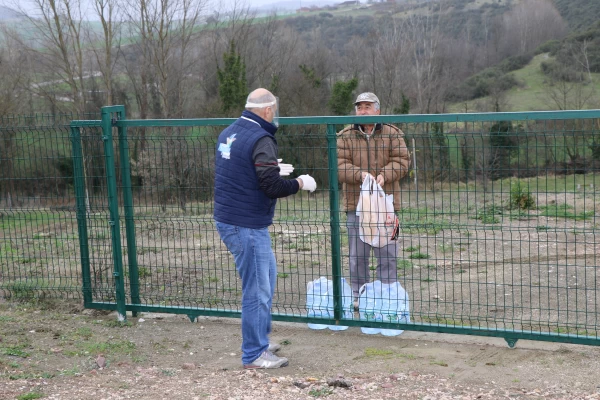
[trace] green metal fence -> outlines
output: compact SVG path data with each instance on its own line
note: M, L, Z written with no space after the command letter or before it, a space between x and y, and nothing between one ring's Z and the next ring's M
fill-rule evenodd
M81 298L81 265L74 204L72 151L70 136L70 122L75 119L98 119L99 115L76 115L72 114L50 115L39 114L28 116L0 116L0 297L20 301L41 300L58 298L71 299Z
M294 176L307 173L317 178L318 190L312 194L304 192L279 200L271 235L278 265L278 280L272 315L277 320L390 328L391 324L342 317L339 277L348 277L348 241L345 213L341 213L337 165L336 132L356 121L390 123L402 128L412 159L410 173L402 180L397 278L409 295L411 323L396 325L402 329L503 337L512 347L518 338L598 345L598 328L596 210L598 164L600 160L600 110L516 113L282 118L278 138L281 159L295 166ZM191 120L127 120L123 107L104 107L101 120L72 122L70 130L73 170L72 180L59 195L44 186L31 191L45 200L27 207L6 204L6 192L24 199L28 188L5 190L12 183L58 175L54 166L57 145L41 146L47 152L10 152L14 164L30 158L47 166L38 175L25 171L2 175L3 217L0 294L5 297L82 296L86 307L118 310L122 319L127 312L155 311L185 314L193 318L199 315L240 317L242 288L233 261L216 232L212 216L213 179L216 138L231 119ZM306 283L323 276L334 281L335 314L332 319L306 318ZM2 132L18 132L13 137L27 136L4 122ZM59 209L50 204L61 199L66 205ZM370 262L374 280L377 261ZM65 142L65 130L55 130Z

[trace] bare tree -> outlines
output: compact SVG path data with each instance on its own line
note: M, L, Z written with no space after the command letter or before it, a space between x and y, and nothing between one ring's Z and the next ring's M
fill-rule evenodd
M47 97L52 101L56 101L56 94L49 89L63 82L69 87L69 96L61 99L67 102L72 102L73 106L69 108L73 111L81 112L85 111L85 86L84 43L83 17L80 0L32 0L31 3L39 19L28 15L28 21L33 27L34 41L27 41L21 38L21 42L42 64L43 69L46 73L46 84L37 84L31 88L38 94Z
M28 68L27 55L23 50L20 43L14 39L16 34L8 27L2 26L0 33L0 77L5 78L0 80L0 115L5 115L13 113L21 113L26 104L27 94L26 88L30 78L31 72Z
M197 25L202 11L206 4L204 0L145 0L135 1L131 0L125 9L131 31L129 35L139 38L129 51L125 66L132 84L140 110L140 118L146 118L151 110L153 116L170 118L182 116L183 108L189 94L186 81L194 62L190 57L192 53L191 40L197 32Z
M531 52L541 44L549 40L562 38L567 32L567 26L551 0L528 0L517 4L510 12L505 15L503 20L504 30L503 35L506 55L515 55L515 51L519 54L525 54Z
M444 96L440 86L443 82L443 64L441 56L441 42L442 38L441 25L444 14L441 4L438 13L429 12L425 15L418 15L414 14L408 17L405 29L407 40L411 45L412 55L412 66L414 91L416 96L417 110L421 113L429 113L437 110L438 103Z
M88 32L90 46L100 72L103 85L106 92L104 105L113 105L114 74L116 65L120 51L121 31L121 23L115 19L119 9L119 0L94 0L93 7L96 15L99 19L102 26L102 33L98 34L93 31Z
M378 34L372 53L373 68L371 69L373 76L373 81L379 81L373 88L378 94L382 102L382 113L390 113L401 105L403 93L407 91L407 82L411 81L410 70L411 48L403 33L405 28L406 22L402 20L398 21L394 20L391 24L381 30Z

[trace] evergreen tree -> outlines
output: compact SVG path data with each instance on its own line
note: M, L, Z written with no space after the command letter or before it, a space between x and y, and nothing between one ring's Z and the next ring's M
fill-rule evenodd
M223 104L223 112L227 114L231 110L238 110L244 107L246 98L248 94L246 76L246 66L240 55L236 50L233 39L230 43L230 47L229 51L223 54L224 65L222 69L217 66L217 70L219 85L219 94Z
M393 113L396 114L409 114L410 110L410 100L406 97L404 93L401 94L402 97L400 107L396 107L393 109Z
M347 115L352 110L353 100L352 92L358 87L358 79L354 78L348 81L339 81L334 83L330 100L329 99L328 105L334 115Z

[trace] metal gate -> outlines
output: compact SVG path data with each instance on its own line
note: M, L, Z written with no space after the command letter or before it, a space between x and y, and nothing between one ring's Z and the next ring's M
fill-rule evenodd
M597 208L596 146L600 143L599 110L557 112L282 118L278 137L280 156L304 173L316 176L320 186L316 194L302 193L279 201L271 236L278 263L278 283L273 305L273 320L503 337L512 348L518 339L525 339L598 345ZM232 119L188 120L127 120L123 106L103 107L101 121L73 121L71 125L77 212L85 307L117 310L121 321L129 312L147 311L186 314L193 320L200 315L240 317L242 288L232 258L217 235L212 218L212 182L216 136ZM347 277L347 246L345 214L340 211L336 134L344 125L358 122L395 124L404 130L413 161L410 174L403 182L398 279L410 295L411 322L399 324L359 320L358 314L344 318L340 278ZM334 281L332 318L306 317L306 284L322 276ZM575 152L586 165L573 162Z

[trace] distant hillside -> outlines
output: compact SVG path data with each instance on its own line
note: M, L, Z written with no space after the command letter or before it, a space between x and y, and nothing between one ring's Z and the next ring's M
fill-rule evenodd
M596 0L554 0L556 7L560 13L567 22L571 31L578 32L590 28L596 21L600 20L600 1Z
M508 90L502 98L502 107L501 111L541 111L554 110L558 109L557 105L551 98L548 93L552 91L552 86L547 84L548 77L543 73L541 65L546 62L550 62L555 59L547 53L536 55L527 65L522 68L512 71L511 74L520 84ZM465 112L465 109L471 112L491 111L490 105L495 100L487 96L472 100L453 103L448 104L448 112ZM573 93L579 92L575 88L583 88L581 91L600 93L600 73L592 73L592 84L585 84L581 86L573 86ZM597 96L593 96L584 108L598 108L598 101ZM575 97L577 94L570 94L569 97Z
M313 6L317 6L322 7L328 5L334 5L340 2L339 1L333 0L285 0L281 1L273 0L273 2L264 6L252 7L258 11L265 12L275 11L274 10L280 11L285 10L297 10L303 7L309 8Z
M12 20L25 18L23 14L10 8L2 6L0 6L0 21L3 21Z

